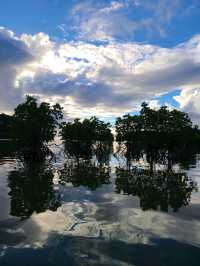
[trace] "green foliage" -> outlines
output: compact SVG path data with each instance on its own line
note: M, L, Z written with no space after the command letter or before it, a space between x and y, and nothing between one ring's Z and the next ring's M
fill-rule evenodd
M63 115L62 114L62 109L59 104L55 104L52 108L49 103L43 102L40 104L38 104L36 99L30 96L27 96L26 101L16 107L13 119L13 123L12 128L13 134L13 138L32 151L40 149L44 144L48 142L53 140L56 134L56 127L57 129L59 119L62 119Z
M103 142L102 141L112 142L113 140L113 136L110 129L110 124L99 120L99 119L95 117L91 117L90 119L84 119L81 123L80 119L76 119L72 122L64 123L63 122L61 135L64 141L75 141L85 143L89 143L97 141Z

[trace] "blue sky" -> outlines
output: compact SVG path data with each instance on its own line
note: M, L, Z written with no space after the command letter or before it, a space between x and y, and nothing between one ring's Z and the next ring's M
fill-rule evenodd
M16 1L10 0L2 1L0 12L0 24L12 30L18 34L27 33L35 34L41 31L47 33L53 38L57 38L61 40L65 37L59 26L63 25L67 33L67 39L72 40L77 37L77 32L73 31L73 22L72 11L75 6L81 4L87 7L89 2L91 7L92 6L98 9L108 6L113 2L127 3L124 7L115 12L127 18L127 21L134 22L149 21L149 25L153 25L152 32L149 28L142 27L137 30L130 30L130 34L127 36L116 34L118 41L133 41L144 42L159 45L166 47L171 47L186 41L194 35L199 32L200 0L183 0L179 1L175 0L161 1L152 0L146 1L133 0L127 1L115 1L109 0L92 1L58 0L20 0ZM79 16L86 20L89 18L90 12L81 10Z
M23 0L14 1L9 0L0 2L0 92L2 97L1 111L12 112L14 106L22 100L27 93L34 95L42 100L59 101L65 106L66 116L87 116L95 114L112 120L116 116L129 112L136 112L143 100L148 101L154 107L165 104L187 111L197 122L200 116L199 100L200 48L200 0L103 0L99 1L87 0L31 0L27 1Z

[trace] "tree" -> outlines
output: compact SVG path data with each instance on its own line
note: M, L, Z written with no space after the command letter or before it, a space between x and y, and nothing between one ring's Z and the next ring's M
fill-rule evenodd
M64 141L73 141L85 143L90 143L98 141L100 142L104 141L111 142L113 141L113 136L110 129L110 124L99 120L99 119L95 117L91 117L90 119L84 119L81 123L80 119L75 119L73 122L63 123L62 128L61 135Z
M11 130L12 116L7 115L2 113L1 115L0 113L0 139L6 139L10 138L11 134Z
M154 162L164 161L167 160L169 168L170 168L173 162L179 161L182 154L192 149L196 149L200 147L200 131L197 126L194 125L187 114L178 110L170 110L165 106L163 106L157 110L151 109L145 102L141 106L141 112L137 115L126 115L116 120L116 132L117 134L116 139L120 142L125 142L126 148L126 157L130 160L131 156L134 160L145 154L147 160L152 168Z
M65 142L65 151L68 157L76 159L77 164L79 165L81 160L89 160L95 155L97 160L102 164L106 163L106 161L109 157L109 155L113 138L110 127L111 125L102 121L95 117L91 117L90 119L85 119L81 122L80 119L76 119L72 122L64 123L62 125L62 129L61 134L62 138Z
M12 130L13 132L13 138L30 154L35 155L39 155L42 148L44 151L45 144L53 140L56 134L57 130L56 130L59 123L58 121L63 117L62 113L62 109L59 104L56 104L51 107L49 103L43 102L40 104L38 104L36 99L28 95L25 102L17 106L14 113L13 118Z

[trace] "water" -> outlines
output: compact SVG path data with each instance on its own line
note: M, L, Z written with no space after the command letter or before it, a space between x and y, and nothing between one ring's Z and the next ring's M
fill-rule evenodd
M95 165L81 166L79 171L73 164L68 163L64 168L63 148L59 146L54 149L57 155L53 162L47 165L24 165L7 145L1 145L0 156L0 266L20 265L25 266L70 265L146 265L150 266L161 265L199 266L200 256L200 194L197 190L200 184L200 157L196 156L196 161L191 164L187 170L182 169L180 174L176 165L172 177L163 179L162 173L158 171L156 177L150 178L140 161L140 168L133 168L133 176L137 176L136 180L120 168L124 163L123 158L118 159L111 154L109 158L109 167L105 166L100 172Z

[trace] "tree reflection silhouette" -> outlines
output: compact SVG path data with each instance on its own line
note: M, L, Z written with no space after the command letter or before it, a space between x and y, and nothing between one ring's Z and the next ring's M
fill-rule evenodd
M64 168L59 172L61 173L60 180L60 184L64 185L71 182L74 187L84 186L91 190L95 190L99 187L104 184L109 184L110 174L109 161L110 159L111 145L104 143L99 142L99 143L92 144L76 142L66 142L65 145L66 153L68 156L67 162L65 164Z
M110 162L111 153L113 152L113 148L112 143L104 142L95 142L97 143L93 144L93 152L97 161L100 166L106 165L108 166Z
M8 186L10 189L9 195L11 200L10 205L10 214L13 216L19 217L23 219L30 217L34 212L39 213L44 212L49 209L49 210L56 211L61 204L59 195L55 192L53 184L53 172L51 168L43 163L42 164L34 163L25 164L25 166L15 171L11 171L8 177Z
M79 165L71 163L65 165L64 169L61 171L60 184L64 185L67 183L71 183L75 187L84 186L90 189L91 190L96 190L96 189L104 184L109 184L110 182L110 171L108 167L103 167L97 166L93 164L89 161L82 161Z
M179 210L182 206L186 206L189 204L192 192L197 188L197 184L184 173L176 173L172 171L156 171L152 174L151 170L142 170L135 169L131 170L127 170L120 168L116 168L116 192L139 197L140 203L142 210L147 210L151 209L155 210L159 209L166 212L171 208L175 212Z

